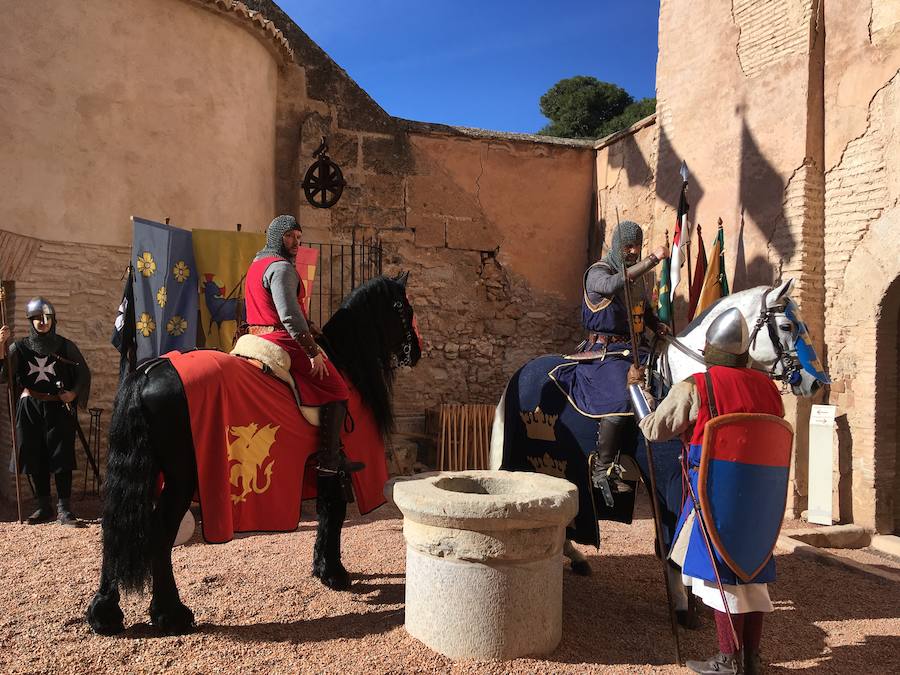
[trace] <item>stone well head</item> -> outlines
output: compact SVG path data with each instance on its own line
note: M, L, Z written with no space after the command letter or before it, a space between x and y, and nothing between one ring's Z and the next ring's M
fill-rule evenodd
M534 473L495 471L470 471L426 474L395 482L385 489L404 515L404 534L407 545L406 586L406 631L434 650L455 659L508 659L553 651L561 636L562 596L562 550L566 526L578 512L577 487L565 480Z

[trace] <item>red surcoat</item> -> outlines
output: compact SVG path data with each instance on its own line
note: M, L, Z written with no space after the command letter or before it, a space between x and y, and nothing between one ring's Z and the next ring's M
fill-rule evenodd
M302 404L315 406L348 399L349 393L347 386L337 369L330 360L326 361L327 372L324 378L320 379L311 375L312 363L302 346L294 340L282 324L270 291L263 286L263 277L268 266L272 263L285 260L276 256L272 256L253 261L248 270L245 283L245 294L247 321L249 325L274 326L274 331L260 336L286 349L291 359L291 372L299 392ZM306 294L299 276L297 293L301 308L308 322L308 317L302 300Z

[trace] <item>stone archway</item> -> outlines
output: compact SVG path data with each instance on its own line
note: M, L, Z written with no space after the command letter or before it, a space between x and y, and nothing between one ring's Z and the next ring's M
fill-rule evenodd
M897 492L898 444L900 417L898 386L900 311L900 240L896 235L900 222L900 206L885 211L873 222L854 250L839 279L825 279L831 295L826 298L826 323L827 367L834 382L828 401L839 407L838 414L845 415L852 444L851 483L853 522L881 533L889 533L900 529Z
M876 506L876 525L881 532L899 534L900 530L900 459L900 275L891 282L882 300L878 321L876 351L877 358L875 428L876 463L875 484Z

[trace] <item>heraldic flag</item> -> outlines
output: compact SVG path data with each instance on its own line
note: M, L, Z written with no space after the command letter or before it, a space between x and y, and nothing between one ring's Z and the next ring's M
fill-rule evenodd
M700 314L720 298L730 294L725 270L724 251L724 231L720 224L709 260L701 292L697 302L696 314Z
M244 294L245 275L257 252L265 246L265 235L261 233L195 229L193 233L194 251L198 273L200 318L205 347L227 352L231 351L237 327L245 321Z
M319 253L316 249L307 247L300 247L295 258L295 266L303 286L300 291L300 301L307 318L309 319L310 308L317 266L318 254Z
M698 222L697 227L698 253L696 265L691 283L689 294L689 300L688 321L693 320L704 283L707 266L707 259L700 225Z
M197 295L197 279L190 231L132 216L133 227L132 262L134 273L133 287L136 349L137 364L173 350L188 350L196 347Z
M689 224L687 220L689 205L686 198L686 192L688 184L687 180L683 180L677 211L670 265L671 282L670 287L670 306L674 303L676 289L680 282L681 276L681 267L686 258L686 247L690 237Z
M673 317L672 308L672 297L670 292L672 283L671 278L672 267L668 257L662 261L661 270L658 285L658 300L657 313L659 320L666 324L671 325Z

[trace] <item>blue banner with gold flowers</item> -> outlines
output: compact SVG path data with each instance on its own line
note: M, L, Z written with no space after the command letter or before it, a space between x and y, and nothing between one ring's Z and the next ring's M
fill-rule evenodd
M134 309L137 364L173 350L188 350L196 347L198 307L198 288L191 232L153 221L132 217L133 227L132 262L134 273Z

